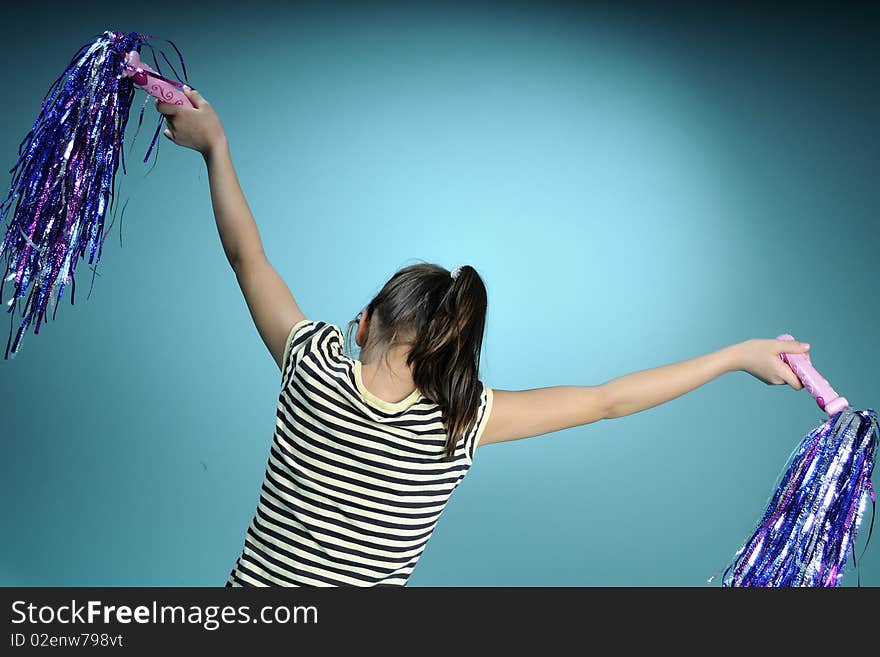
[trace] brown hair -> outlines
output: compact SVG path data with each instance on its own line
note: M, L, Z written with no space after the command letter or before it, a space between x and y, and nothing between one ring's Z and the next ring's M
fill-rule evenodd
M487 310L487 292L481 277L472 266L462 265L454 279L448 269L435 264L422 262L399 269L364 309L370 320L370 347L383 349L386 358L389 347L404 344L411 345L406 364L411 367L414 384L423 395L440 406L447 435L446 456L451 458L458 440L473 427L478 412L482 387L479 381L479 363ZM351 331L359 322L360 315L348 323L346 344L351 344Z

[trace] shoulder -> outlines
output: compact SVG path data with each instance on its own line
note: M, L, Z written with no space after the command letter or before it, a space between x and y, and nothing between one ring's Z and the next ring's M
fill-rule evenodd
M318 322L308 319L302 319L294 324L289 331L286 341L282 360L286 363L292 353L300 349L304 343L312 337L316 331Z
M326 361L337 360L342 352L344 344L344 336L339 326L322 320L303 319L293 325L290 330L286 341L283 359L283 365L284 381L288 380L306 354L316 354Z

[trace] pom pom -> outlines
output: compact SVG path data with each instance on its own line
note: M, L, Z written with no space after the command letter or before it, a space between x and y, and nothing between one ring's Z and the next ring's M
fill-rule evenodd
M105 237L104 218L113 205L117 169L121 161L125 173L123 138L136 88L130 78L122 76L125 53L146 46L152 50L157 69L156 49L148 43L149 34L106 32L80 49L44 97L38 117L20 145L18 160L11 170L13 177L7 197L0 205L0 222L10 219L0 249L0 258L5 257L6 267L0 285L0 300L5 300L4 285L13 281L13 296L4 302L13 318L17 308L22 318L13 339L14 326L11 322L4 359L17 352L24 334L32 324L35 335L47 317L47 306L60 300L66 285L70 285L73 305L75 288L74 272L79 259L88 257L94 277ZM162 124L162 116L144 161L148 160ZM161 55L177 75L165 53ZM143 107L138 126L143 119Z
M722 586L836 586L843 576L848 555L853 549L868 500L872 503L872 528L874 495L871 481L879 432L876 414L872 409L857 412L847 407L813 430L805 437L790 460L770 503L753 534L740 549L722 577Z

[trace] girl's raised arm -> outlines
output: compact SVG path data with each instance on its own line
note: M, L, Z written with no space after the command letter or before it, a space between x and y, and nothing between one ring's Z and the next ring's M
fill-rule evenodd
M801 342L772 339L752 339L691 359L622 376L597 386L562 386L516 391L493 389L494 399L492 411L477 446L546 434L563 429L636 413L674 399L728 372L742 370L768 384L789 384L797 391L803 387L799 379L780 357L781 353L805 353L810 346Z
M192 108L162 103L156 103L157 110L165 115L168 126L164 134L175 143L201 152L207 166L212 204L217 228L225 254L235 274L257 330L276 363L281 368L285 342L293 326L305 317L287 286L265 256L258 229L242 191L234 169L226 136L218 116L209 103L196 91L185 86L184 92L193 104Z

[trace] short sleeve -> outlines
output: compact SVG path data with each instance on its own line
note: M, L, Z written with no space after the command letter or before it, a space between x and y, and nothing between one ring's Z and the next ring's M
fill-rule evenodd
M286 388L292 380L293 374L297 369L305 356L309 355L311 364L319 368L327 370L334 369L342 359L344 339L341 329L337 325L322 321L304 319L293 326L286 341L284 354L282 362L282 388Z
M483 383L483 389L480 400L480 405L478 410L476 422L469 433L466 445L469 459L473 460L475 450L478 445L489 419L492 410L493 402L493 389L487 386Z
M298 322L292 327L286 340L282 364L282 388L287 386L303 354L325 323L313 320L304 319Z

